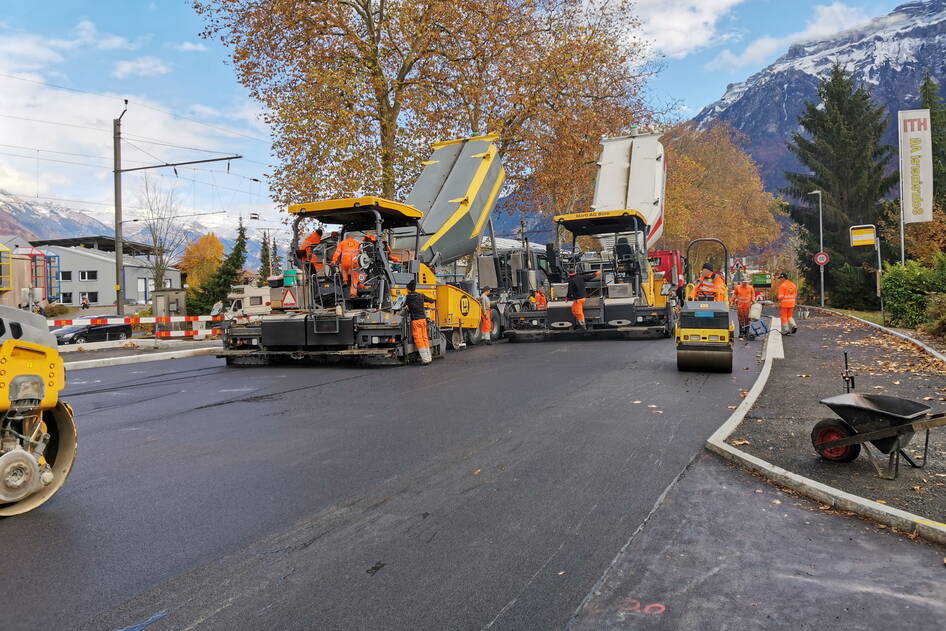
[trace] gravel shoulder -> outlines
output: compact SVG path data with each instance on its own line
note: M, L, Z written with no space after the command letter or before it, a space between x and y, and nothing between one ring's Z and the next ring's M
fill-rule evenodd
M946 410L946 366L906 341L845 317L811 310L809 318L801 321L797 335L783 337L786 358L774 363L769 382L753 408L728 440L730 444L783 468L851 493L939 521L946 521L946 428L934 429L930 435L929 463L925 469L914 469L902 461L899 478L893 482L878 478L865 453L849 464L824 461L814 452L810 437L811 429L819 419L833 417L833 413L818 402L824 398L845 392L841 376L845 350L856 377L855 391L890 395L926 402L936 411ZM922 456L923 434L917 434L906 451L912 455Z

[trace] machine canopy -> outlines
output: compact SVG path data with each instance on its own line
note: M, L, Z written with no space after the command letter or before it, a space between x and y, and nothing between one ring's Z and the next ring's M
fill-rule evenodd
M577 236L592 235L600 235L632 232L646 229L646 223L642 214L635 210L628 209L624 210L583 212L555 216L553 220Z
M380 215L385 228L414 227L424 215L421 211L407 204L372 196L338 199L289 205L288 212L297 216L317 219L325 224L342 224L347 230L374 229L376 221L375 211Z

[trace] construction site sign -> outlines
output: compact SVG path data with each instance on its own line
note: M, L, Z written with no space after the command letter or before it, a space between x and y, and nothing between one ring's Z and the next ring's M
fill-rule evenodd
M899 133L900 183L901 210L904 223L932 222L933 182L931 124L930 113L928 109L916 110L898 111Z
M863 246L875 246L877 241L876 234L876 227L871 223L866 225L861 225L851 226L850 231L850 243L852 247Z
M296 306L297 304L296 298L294 294L292 289L287 289L283 297L282 304L283 307Z

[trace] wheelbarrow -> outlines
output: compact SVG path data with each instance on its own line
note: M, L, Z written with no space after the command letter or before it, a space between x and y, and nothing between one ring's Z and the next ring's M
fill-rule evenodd
M850 462L857 458L863 446L878 476L884 479L894 480L898 475L901 456L914 468L925 468L928 453L930 429L946 425L946 413L930 414L930 406L911 400L890 396L850 392L820 400L841 418L824 418L813 427L811 434L811 440L815 450L823 459L836 462ZM916 432L925 431L923 458L919 463L909 456L904 449L911 442ZM882 470L869 445L888 457L887 465Z

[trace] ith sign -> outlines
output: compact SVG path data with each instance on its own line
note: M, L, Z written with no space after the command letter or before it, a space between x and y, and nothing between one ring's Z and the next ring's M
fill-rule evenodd
M929 109L899 111L899 135L901 209L905 223L928 222L932 220L933 181L932 176L931 128Z

